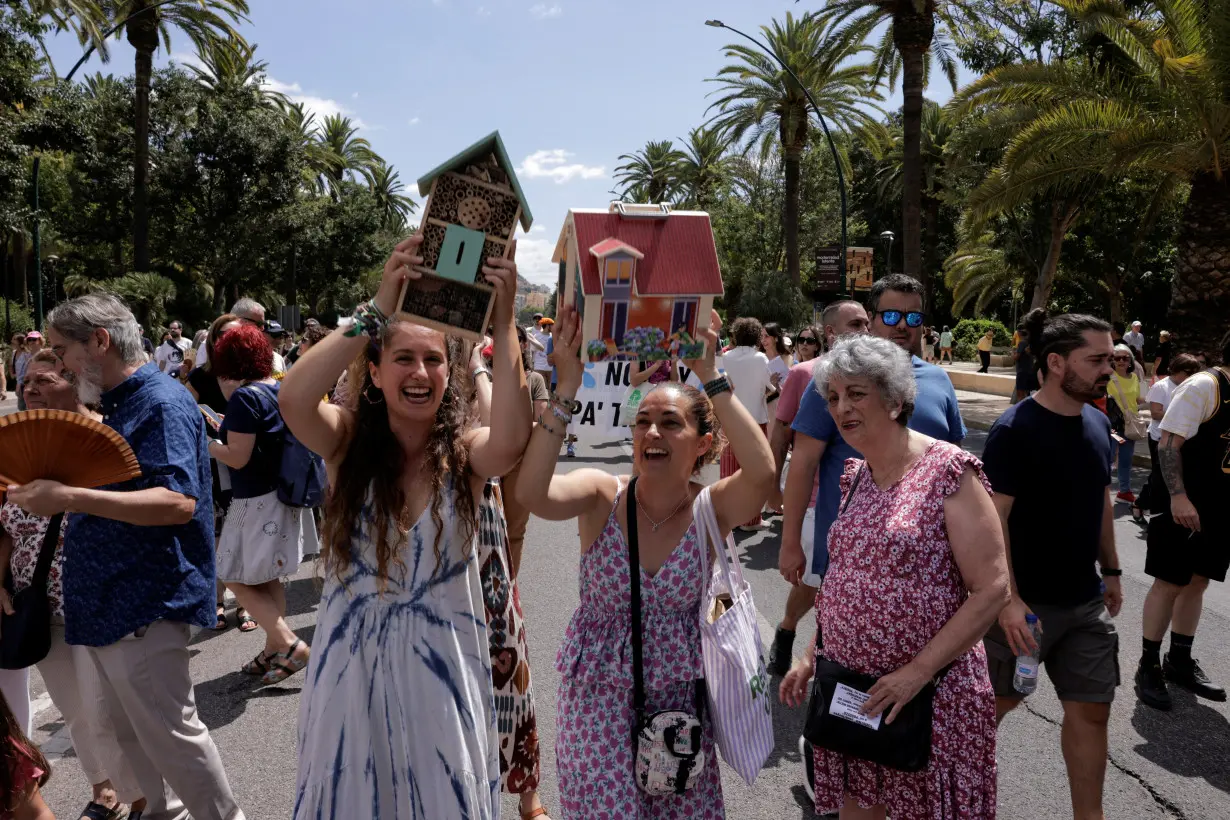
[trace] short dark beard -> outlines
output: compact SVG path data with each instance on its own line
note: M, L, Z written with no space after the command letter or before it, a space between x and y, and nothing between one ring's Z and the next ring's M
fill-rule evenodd
M1061 383L1061 388L1066 395L1083 403L1087 403L1097 399L1101 399L1107 397L1107 388L1108 382L1100 385L1096 382L1089 382L1082 380L1073 372L1069 370L1063 376Z

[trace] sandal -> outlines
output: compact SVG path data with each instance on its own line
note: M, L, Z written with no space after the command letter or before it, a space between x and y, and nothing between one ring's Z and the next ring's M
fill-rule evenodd
M213 630L218 632L225 631L228 627L228 623L226 617L224 604L218 602L217 607L217 620Z
M284 652L276 653L268 657L269 669L261 679L261 684L266 685L280 683L306 667L310 654L310 647L306 647L301 640L297 640ZM294 654L301 645L305 647L305 656L301 659L294 658Z
M113 809L90 800L78 816L86 820L128 820L131 816L127 807L122 804L117 804Z
M1142 509L1138 506L1133 505L1130 509L1133 520L1138 524L1142 524L1146 523L1145 517Z
M270 657L262 650L253 659L242 666L240 671L245 674L255 676L262 676L269 671L270 667L269 663Z
M523 812L520 815L523 820L532 820L539 817L545 818L545 820L551 820L545 807L539 806L538 808L534 809L527 813Z
M258 625L252 617L248 614L246 610L241 607L236 610L238 630L243 633L248 633L253 631L258 628Z

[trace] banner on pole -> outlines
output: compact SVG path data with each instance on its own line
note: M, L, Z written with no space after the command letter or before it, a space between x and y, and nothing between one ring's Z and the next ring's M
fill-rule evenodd
M582 385L575 397L581 406L568 429L580 439L587 441L618 441L631 436L631 428L619 425L620 408L630 388L630 376L637 371L638 363L625 361L586 362ZM703 391L703 385L691 370L677 363L681 381Z

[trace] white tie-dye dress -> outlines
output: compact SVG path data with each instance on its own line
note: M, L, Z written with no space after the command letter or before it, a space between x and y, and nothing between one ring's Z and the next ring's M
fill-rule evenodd
M404 571L391 561L387 588L380 594L370 510L363 515L354 559L341 580L327 570L299 716L299 765L294 820L359 817L383 820L493 820L499 816L499 768L490 658L477 550L460 539L450 484L440 513L444 523L438 563L433 548L436 531L429 507L419 519L401 549Z

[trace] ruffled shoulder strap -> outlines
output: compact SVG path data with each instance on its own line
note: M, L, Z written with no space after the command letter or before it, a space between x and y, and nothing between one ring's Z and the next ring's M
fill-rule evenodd
M930 457L937 460L939 468L934 472L937 476L936 485L942 497L947 498L959 489L963 474L968 470L972 470L975 476L982 484L989 494L993 494L991 484L985 475L982 462L977 457L955 445L944 442L937 442Z

